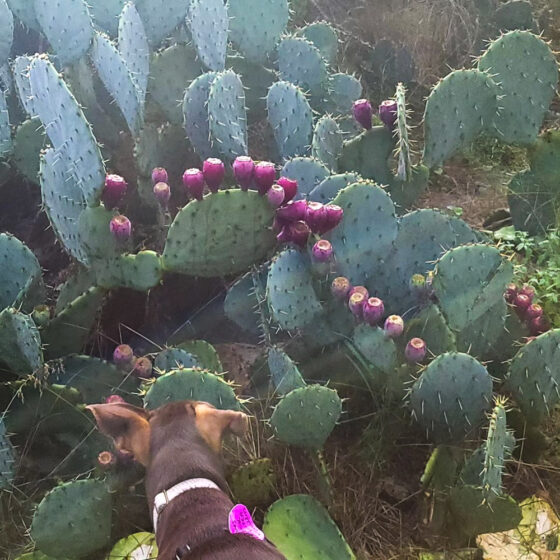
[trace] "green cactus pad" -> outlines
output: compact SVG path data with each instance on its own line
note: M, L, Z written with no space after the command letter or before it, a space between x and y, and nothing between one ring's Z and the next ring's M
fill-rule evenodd
M439 356L431 362L412 386L410 397L410 402L414 416L426 433L428 437L437 443L444 443L462 440L469 431L481 423L490 405L492 397L492 380L485 367L469 355L460 353L451 352Z
M407 340L417 337L423 339L426 344L429 353L435 356L456 349L456 338L453 332L450 330L444 317L437 305L431 304L423 310L406 324L405 336Z
M91 270L81 266L76 269L73 272L60 287L55 307L55 313L59 313L61 311L68 305L95 284L95 276Z
M283 397L275 408L270 420L275 436L282 441L290 445L317 450L321 449L337 423L342 412L342 401L335 390L319 385L310 385L292 391Z
M528 145L535 141L542 124L544 117L555 94L558 83L558 66L555 56L547 44L540 38L527 31L511 31L494 41L479 60L478 66L481 71L490 73L500 85L500 113L495 122L498 138L505 142Z
M5 63L10 55L12 46L14 30L14 20L12 12L5 0L0 0L0 64Z
M40 159L40 155L45 143L45 133L39 119L33 118L25 121L18 127L14 137L13 154L13 161L19 172L29 180L35 183L39 183Z
M189 11L189 22L193 40L199 56L205 66L210 70L217 72L224 70L225 64L229 23L227 7L222 0L191 0Z
M245 331L255 334L259 334L261 330L258 313L258 302L255 290L253 272L250 272L241 278L229 288L224 301L224 312L227 317ZM264 289L267 279L267 272L265 268L264 270L258 273L257 281L262 283Z
M0 312L0 360L11 372L21 375L30 374L43 365L43 357L39 332L32 318L12 308L8 308Z
M526 30L537 31L537 26L533 17L532 6L530 2L526 0L508 0L498 6L494 14L494 20L499 31L522 30Z
M366 359L378 370L385 374L389 375L395 371L397 364L397 348L394 340L386 336L385 332L380 328L363 324L356 327L352 340L353 343Z
M97 285L103 288L109 289L123 287L139 291L146 291L157 286L161 281L163 276L162 257L153 251L142 251L137 254L128 254L102 260L97 260L93 262L93 268L95 272Z
M138 383L135 377L124 375L122 371L112 364L100 359L84 355L72 355L66 357L58 362L53 362L49 376L49 381L56 384L77 389L80 393L84 404L94 404L103 402L105 398L113 394L118 394L130 402L138 400L135 394L138 389Z
M279 43L277 52L279 73L280 79L290 82L315 96L321 96L328 79L328 74L327 65L320 52L310 41L302 38L287 36Z
M338 35L334 28L327 22L315 22L300 29L299 32L303 37L309 41L318 49L328 65L333 66L336 64L338 49Z
M31 526L30 535L40 549L51 556L68 556L80 559L110 544L112 511L111 497L104 482L96 480L79 480L60 485L47 494L36 509Z
M392 153L394 148L394 139L392 133L384 126L375 126L370 130L366 130L356 137L344 144L343 152L339 162L339 171L354 172L358 173L365 179L371 179L381 185L388 185L392 177L388 165L388 159Z
M313 117L311 108L303 92L294 85L284 81L275 83L270 89L267 96L267 108L268 120L272 128L278 149L281 157L286 159L307 154L311 143L313 131Z
M303 495L292 495L274 503L266 514L263 528L266 535L289 560L355 560L355 557L340 531L323 506L313 496Z
M0 291L0 310L10 306L22 306L25 311L30 311L38 304L43 302L45 292L40 264L35 256L28 247L15 237L9 234L1 233L0 238L0 260L2 267L1 277L2 281L2 287Z
M163 373L182 368L196 368L200 367L197 358L185 350L178 348L167 348L157 354L154 363L155 368Z
M7 0L7 3L13 13L21 22L25 26L36 31L40 31L40 25L36 18L34 0Z
M325 204L332 201L338 194L341 190L354 183L358 182L362 179L358 174L352 173L347 173L343 174L337 174L326 178L309 193L308 200L315 201Z
M42 341L45 346L45 354L50 359L58 358L65 355L80 352L89 338L91 330L102 305L104 294L104 290L94 287L83 294L54 316L41 332Z
M76 61L86 54L90 46L93 36L93 28L87 5L83 0L59 0L55 3L49 0L34 0L35 15L45 36L62 64L67 65Z
M220 373L224 371L218 354L215 348L207 342L203 340L188 340L177 345L178 348L185 351L194 356L201 367L209 371Z
M411 168L409 178L406 182L396 177L392 178L388 187L389 192L396 206L405 211L415 205L419 199L428 188L429 174L429 169L425 166L420 164Z
M13 146L7 102L7 94L0 89L0 158L3 158L7 156L11 153Z
M332 243L337 264L340 275L348 277L353 285L372 284L375 280L376 276L390 253L397 235L397 224L394 205L388 194L374 183L365 182L352 184L341 192L332 202L344 209L344 215L341 223L331 232L327 236Z
M362 86L359 80L355 77L351 75L343 73L338 73L329 75L327 97L325 107L326 111L335 115L347 115L351 112L353 104L356 100L360 99L362 95Z
M184 97L186 88L190 85L195 78L202 74L202 67L196 56L196 51L190 46L182 44L176 44L155 54L151 62L150 87L150 95L163 111L167 119L174 124L182 125L184 119L181 104Z
M88 7L95 26L102 31L105 32L111 36L116 36L118 32L119 17L127 0L96 0L95 2L91 2Z
M147 532L139 532L119 540L115 545L109 554L107 560L157 560L158 552L155 535Z
M26 112L29 116L33 117L38 113L35 109L33 96L31 91L30 76L30 65L33 59L31 56L17 56L13 64L13 76L19 101Z
M277 393L281 395L285 395L298 388L304 387L306 384L297 366L288 355L280 347L271 347L268 353L268 364L272 380Z
M140 97L131 73L124 59L115 45L104 35L97 33L95 37L91 54L92 60L105 87L119 108L124 117L130 131L133 135L137 134L142 126L144 118L144 99Z
M261 197L256 191L245 192L237 189L210 194L201 201L192 201L178 213L169 230L163 258L165 269L174 272L182 272L193 276L212 277L238 273L265 257L274 244L274 236L270 228L273 220L273 210L265 197Z
M228 71L218 74L211 84L208 100L208 111L209 125L213 146L227 161L232 162L236 157L247 154L248 150L247 143L247 118L243 85L239 76L229 69Z
M184 22L190 5L183 0L135 0L135 4L138 11L144 24L149 41L152 46L157 46L165 39L169 37L171 32L180 24Z
M229 483L230 488L236 501L245 505L249 508L266 505L270 504L275 494L276 484L276 478L271 460L267 458L253 460L240 466L232 474Z
M397 177L402 181L408 181L411 177L412 169L410 144L408 134L406 99L406 89L402 84L398 84L395 97L397 104L397 120L395 129L397 136L397 146L396 150L398 162L397 173Z
M467 147L482 131L492 131L497 120L500 90L494 81L481 69L479 70L458 70L451 73L438 83L429 96L426 105L424 117L424 127L425 145L423 158L426 165L431 168L442 165L445 160L461 149Z
M323 163L313 158L297 157L286 162L281 171L281 176L290 178L298 181L298 190L297 199L304 198L318 185L329 176L329 171Z
M15 473L15 451L7 435L3 419L0 417L0 492L3 490L9 490L11 486Z
M30 81L34 107L58 156L63 158L65 162L72 162L71 175L82 192L88 205L96 205L104 185L105 171L102 155L91 128L76 100L52 64L41 55L35 55L30 67Z
M532 425L537 425L549 415L552 409L560 400L560 393L558 389L560 378L560 330L556 329L545 333L521 348L511 363L505 389L510 392L521 409L527 421Z
M219 409L226 410L226 409L239 410L240 404L231 385L215 374L196 369L177 369L158 378L149 388L144 399L144 406L149 409L155 409L170 402L186 400L191 400L207 402Z
M295 249L287 249L279 254L271 264L268 277L267 288L267 298L272 318L281 329L288 330L301 329L311 324L323 311L319 300L314 290L309 260L304 253Z
M287 0L228 0L228 13L230 20L229 30L230 38L239 52L252 61L261 63L266 61L267 57L271 54L285 31L289 20L289 5Z
M343 135L341 130L336 121L328 115L324 115L318 121L315 127L312 146L312 153L313 157L323 162L327 168L336 172L338 165L338 160L342 152L343 146Z
M108 259L117 257L121 250L116 239L115 239L110 230L110 222L113 216L112 212L107 210L102 206L89 207L82 211L78 220L78 226L79 238L82 245L88 256L91 261Z
M210 138L210 132L207 106L210 92L211 85L217 74L212 72L209 72L194 79L186 91L183 103L184 126L187 134L195 150L203 160L213 155L213 150Z
M548 130L543 132L529 150L529 156L531 169L542 183L552 188L557 187L557 183L560 172L560 130ZM558 192L556 189L556 194L558 197Z

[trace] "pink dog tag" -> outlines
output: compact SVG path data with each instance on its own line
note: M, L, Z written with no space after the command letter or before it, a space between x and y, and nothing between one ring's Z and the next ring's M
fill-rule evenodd
M240 533L248 535L258 540L265 540L265 535L255 524L247 507L241 504L236 504L229 514L229 529L231 534L238 534Z

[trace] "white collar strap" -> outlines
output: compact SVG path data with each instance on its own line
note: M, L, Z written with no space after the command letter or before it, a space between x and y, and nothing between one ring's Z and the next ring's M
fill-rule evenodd
M153 515L154 534L156 532L158 519L159 516L163 510L172 500L186 492L191 490L204 488L221 490L218 485L209 479L199 478L186 480L177 484L171 488L160 493L154 498Z

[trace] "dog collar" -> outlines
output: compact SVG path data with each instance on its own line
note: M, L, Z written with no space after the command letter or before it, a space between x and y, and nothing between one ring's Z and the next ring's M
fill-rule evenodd
M200 478L196 478L183 481L168 489L156 495L154 499L153 514L153 519L154 533L157 529L158 517L167 505L174 499L186 492L191 490L204 488L217 490L221 491L218 485L209 479Z

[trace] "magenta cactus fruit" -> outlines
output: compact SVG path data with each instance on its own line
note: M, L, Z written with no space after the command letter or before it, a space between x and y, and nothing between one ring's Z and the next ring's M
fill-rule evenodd
M325 226L327 229L327 231L330 231L339 225L343 217L343 209L339 206L333 204L329 204L325 206L327 217Z
M114 394L107 397L104 402L106 404L121 404L126 402L122 396Z
M355 101L353 107L353 114L355 119L364 129L369 130L372 128L372 124L373 110L371 103L366 99L360 99Z
M378 324L382 319L385 313L384 304L382 300L376 297L371 297L366 300L363 307L363 315L364 319L369 325L374 326Z
M150 359L146 357L142 357L135 360L133 369L132 374L137 377L142 379L146 379L151 377L153 368L152 363Z
M527 284L524 284L519 291L518 294L526 295L529 299L531 303L532 303L535 296L535 289L531 286Z
M403 334L404 328L404 322L401 316L395 315L390 315L386 320L384 326L384 330L386 334L389 338L397 338Z
M273 184L266 194L269 202L273 208L279 208L284 201L285 195L284 190L279 184Z
M183 175L183 183L188 194L197 200L202 200L203 196L205 182L204 175L202 171L196 168L190 168L185 171Z
M202 170L205 181L210 191L214 193L217 192L225 176L225 165L219 158L209 158L204 161Z
M504 297L507 302L513 305L518 294L518 290L517 286L513 283L511 283L507 285L504 293Z
M313 233L320 234L324 233L329 230L325 230L325 226L327 222L327 215L326 208L322 203L311 201L313 202L308 202L307 209L307 214L305 220Z
M367 298L364 294L359 292L354 292L356 293L351 294L348 301L348 306L352 314L358 319L363 319L363 308Z
M543 316L539 316L534 318L530 320L528 325L531 336L538 336L550 330L551 326L547 318Z
M151 177L152 177L152 182L154 185L161 182L164 183L168 183L169 179L168 174L165 168L161 167L157 167L153 169Z
M169 201L171 197L171 192L170 188L168 184L164 182L159 182L154 185L153 190L154 195L159 204L164 208L167 208Z
M233 163L233 172L236 180L241 187L242 190L247 191L251 185L253 181L255 166L254 161L249 156L238 156Z
M297 180L295 180L285 177L280 177L277 182L284 190L285 196L284 200L284 204L285 204L294 199L297 194L298 188L298 184Z
M537 318L543 316L543 309L540 304L533 303L527 308L526 312L526 316L529 320Z
M314 261L320 263L325 263L331 261L333 254L333 248L331 244L328 240L322 239L315 243L312 249L312 256Z
M109 451L102 451L97 458L97 465L99 469L103 472L110 470L117 464L117 460L114 454Z
M379 107L379 117L384 124L389 130L393 130L396 122L397 116L397 102L393 100L387 100L383 101Z
M529 307L531 305L531 301L530 297L525 294L519 293L518 294L515 299L514 306L515 304L516 309L520 315L524 315L526 311Z
M134 357L133 349L129 345L125 344L121 344L116 347L113 353L113 361L116 365L121 366L128 366L132 364Z
M276 170L275 166L272 162L262 161L255 165L254 174L254 179L258 189L259 194L265 195L274 183L276 178Z
M369 297L369 293L366 287L362 286L356 286L352 287L349 293L349 296L351 296L355 293L360 293L365 296L364 297L366 301Z
M310 236L311 232L307 224L302 221L296 221L298 222L289 223L283 227L281 232L277 235L277 240L282 243L293 243L301 247L305 247Z
M409 363L419 363L423 362L426 356L427 350L425 342L420 338L415 337L411 339L407 344L405 351L405 357Z
M348 278L344 277L337 277L332 281L331 288L331 292L334 297L339 300L345 301L348 299L350 291L352 287L350 282Z
M285 225L290 222L306 220L308 205L307 201L301 200L296 201L292 201L278 209L276 213L276 216L280 223Z
M101 198L103 203L107 209L111 210L118 206L126 194L128 185L124 178L115 174L110 174L106 176L105 183Z
M118 242L125 242L129 240L131 236L132 230L132 225L130 221L126 216L122 215L116 215L111 219L110 224L110 230L113 235Z

